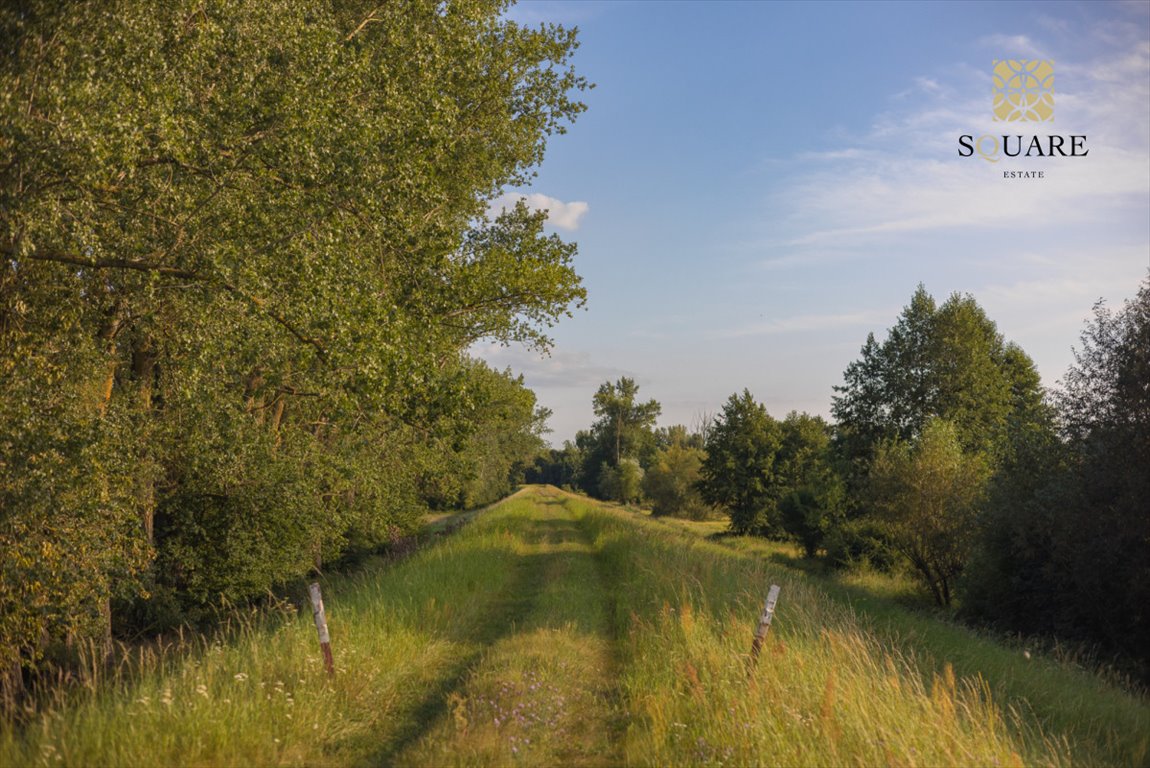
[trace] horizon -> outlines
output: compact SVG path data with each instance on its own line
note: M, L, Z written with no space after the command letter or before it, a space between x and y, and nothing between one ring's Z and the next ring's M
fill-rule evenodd
M479 344L472 352L497 368L511 367L553 412L548 440L556 448L593 423L591 398L599 385L628 375L664 407L658 425L691 424L701 413L716 413L729 395L747 388L777 418L793 410L829 417L833 388L872 331L881 340L920 283L939 303L954 293L973 295L1006 340L1015 342L1033 359L1047 388L1054 387L1073 361L1072 352L1097 300L1116 308L1135 294L1150 265L1150 3L823 4L529 2L511 8L509 17L524 24L555 23L580 28L574 68L597 86L583 97L589 108L564 135L553 136L534 184L504 197L527 196L530 207L550 209L548 229L580 244L574 265L588 291L588 306L550 330L555 343L549 358L518 347ZM992 109L995 60L1053 61L1054 122L998 122ZM960 137L996 136L1084 136L1085 157L1000 157L992 164L979 151L964 157ZM893 29L901 44L887 44Z

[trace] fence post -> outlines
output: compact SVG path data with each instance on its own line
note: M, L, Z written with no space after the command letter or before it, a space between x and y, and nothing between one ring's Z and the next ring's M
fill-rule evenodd
M752 643L750 664L752 668L757 661L762 644L765 639L770 626L780 590L780 586L771 584L768 593L755 635Z
M320 584L316 582L309 585L309 595L326 670L329 676L334 676L334 662L330 644L330 640L322 598Z

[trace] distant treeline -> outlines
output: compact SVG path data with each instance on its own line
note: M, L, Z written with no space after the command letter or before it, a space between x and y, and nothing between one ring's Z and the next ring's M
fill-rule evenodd
M469 358L465 351L480 338L547 348L546 328L585 299L572 263L575 247L543 232L544 214L520 206L490 214L495 196L530 179L551 134L562 131L585 107L572 97L587 86L568 66L575 34L559 27L522 28L502 18L504 2L415 0L382 4L357 0L28 1L0 7L0 692L15 693L31 674L87 645L209 620L221 605L239 603L354 552L376 549L409 531L428 507L479 505L507 492L514 469L537 455L545 413L519 379Z
M1076 361L1055 391L1046 391L1030 358L1015 344L1006 341L972 296L955 294L939 306L921 285L881 343L871 333L832 398L833 425L816 416L792 412L779 421L747 391L732 395L717 416L701 416L694 427L654 428L661 407L656 400L641 402L633 379L604 383L593 398L597 422L561 448L538 458L527 479L581 489L597 498L650 504L654 513L695 517L724 512L736 533L794 539L811 558L821 554L837 567L908 568L940 606L954 606L968 620L1023 634L1068 639L1132 661L1150 679L1150 331L1150 280L1117 312L1098 304L1075 352Z

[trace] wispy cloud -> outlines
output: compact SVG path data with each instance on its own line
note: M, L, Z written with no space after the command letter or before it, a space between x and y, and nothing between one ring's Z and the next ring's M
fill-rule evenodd
M865 134L849 138L849 145L796 156L796 162L806 164L770 201L774 216L772 259L777 262L805 249L833 246L871 249L878 242L909 233L1010 230L1018 234L1048 230L1051 226L1094 221L1121 205L1144 207L1150 188L1150 116L1145 107L1150 98L1150 41L1125 39L1125 45L1094 61L1057 65L1056 126L1033 124L1027 129L991 121L989 73L958 72L953 85L918 77L922 99L878 116ZM1085 133L1089 157L1052 161L1002 158L993 164L980 157L958 157L958 135L1045 134ZM1041 46L1026 36L991 35L982 41L1005 55L1043 55ZM1044 170L1042 180L1004 179L1003 170Z
M999 56L1035 59L1046 59L1050 58L1045 49L1026 35L990 34L979 39L979 43Z
M771 345L782 345L788 334L827 331L820 337L863 338L862 331L889 328L898 315L895 292L921 279L939 300L954 290L972 292L1006 336L1031 353L1049 385L1066 370L1073 342L1100 296L1117 305L1147 274L1150 237L1150 47L1145 24L1110 17L1089 28L1076 24L1073 46L1057 42L1067 32L1054 19L1036 27L1034 36L1001 34L982 37L975 46L977 61L909 77L906 90L893 94L862 130L836 133L826 144L774 165L775 185L769 190L757 219L743 228L737 249L756 254L763 285L782 296L780 286L812 285L811 302L836 301L830 314L781 313L717 331L720 338L769 337ZM1055 123L1008 124L993 121L991 60L1014 57L1055 59ZM958 155L958 136L1085 134L1088 157L986 160ZM1043 170L1043 179L1004 179L1005 170Z
M589 203L582 201L565 202L553 197L538 193L523 194L505 193L494 200L489 209L495 214L514 206L517 201L523 200L529 209L536 211L547 211L547 223L555 227L570 231L578 229L583 218L589 210Z
M500 369L510 367L516 374L523 374L528 385L533 388L570 388L593 392L599 384L625 376L635 376L633 372L596 363L588 353L554 349L549 355L541 355L519 346L503 346L496 343L474 345L469 352Z
M737 338L753 336L762 336L869 326L888 320L894 314L889 310L871 310L859 312L834 314L807 314L762 321L722 330L715 334L715 338Z

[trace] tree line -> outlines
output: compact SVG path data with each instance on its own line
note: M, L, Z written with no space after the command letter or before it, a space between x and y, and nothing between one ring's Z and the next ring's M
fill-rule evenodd
M480 504L506 493L515 469L538 453L546 414L520 379L469 357L466 351L479 338L547 348L546 328L584 302L585 292L572 265L575 246L543 231L546 214L518 206L494 215L488 208L503 189L529 182L551 135L562 133L584 108L577 95L589 85L570 67L575 32L556 26L526 28L505 19L503 0L411 1L381 4L353 0L101 1L28 0L0 7L0 679L9 693L50 662L65 661L78 645L207 621L222 603L238 603L353 553L374 550L411 531L427 508Z
M869 333L858 359L849 364L830 404L833 422L795 411L778 420L748 391L732 394L714 418L702 418L695 427L655 428L659 402L640 400L636 383L627 377L603 384L593 398L597 421L561 448L538 458L527 477L577 488L602 499L649 503L653 513L697 517L726 514L733 533L794 540L809 557L823 556L834 567L906 568L935 602L970 621L1028 635L1069 639L1120 656L1146 676L1150 671L1150 366L1150 278L1119 311L1097 305L1074 353L1076 360L1054 391L1046 390L1029 355L1004 337L971 295L954 294L940 305L921 285L881 341Z

